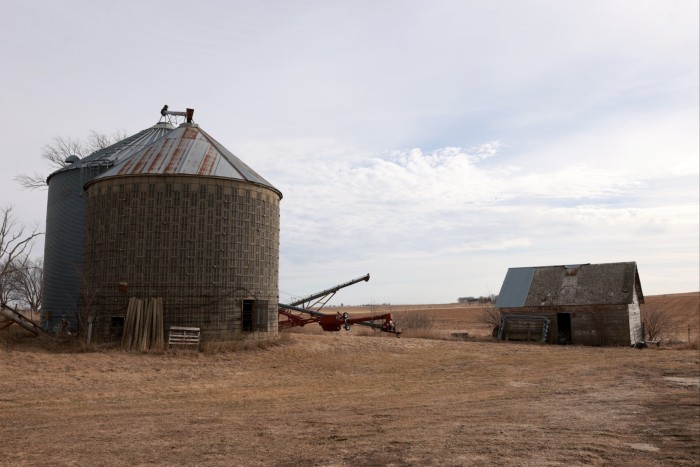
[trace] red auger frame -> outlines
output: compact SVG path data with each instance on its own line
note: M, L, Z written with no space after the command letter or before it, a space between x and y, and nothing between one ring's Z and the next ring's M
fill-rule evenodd
M278 314L286 317L288 319L279 321L279 329L281 330L299 326L300 327L310 323L319 323L324 331L340 331L342 328L349 332L351 325L356 324L367 326L385 332L393 333L398 337L400 333L396 328L392 320L391 314L385 314L373 316L350 317L348 313L325 314L316 311L293 307L289 305L279 304L278 309ZM376 322L381 320L381 324Z
M319 311L338 290L361 281L369 281L369 274L337 286L295 301L290 304L278 304L278 314L287 318L279 321L279 330L303 326L310 323L319 323L324 331L340 331L341 329L350 330L351 325L358 324L394 334L398 337L401 333L396 328L392 320L391 314L385 314L373 316L351 317L347 312L343 313L327 314ZM300 307L296 305L309 305L313 303L318 308L314 309Z

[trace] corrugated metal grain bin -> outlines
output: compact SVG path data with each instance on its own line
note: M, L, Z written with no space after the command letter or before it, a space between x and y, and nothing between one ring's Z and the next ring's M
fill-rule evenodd
M84 191L84 185L95 177L108 170L134 152L148 145L174 129L169 123L159 123L82 159L75 157L70 158L73 162L51 174L47 180L48 188L47 212L45 238L42 325L45 329L51 329L64 316L69 319L73 328L77 326L77 318L83 258L87 196Z
M279 260L279 205L283 194L195 124L184 123L160 140L139 151L87 185L88 200L86 242L81 307L81 318L92 318L94 339L101 341L114 341L120 339L129 298L162 297L164 305L164 327L177 326L200 327L204 340L265 339L277 335L278 272Z

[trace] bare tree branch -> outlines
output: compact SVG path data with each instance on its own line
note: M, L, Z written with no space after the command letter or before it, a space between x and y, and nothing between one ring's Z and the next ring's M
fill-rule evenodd
M501 315L499 310L492 304L484 304L481 308L482 313L478 320L492 328L499 327L501 320Z
M29 255L26 255L16 261L17 265L15 269L14 279L15 299L19 301L29 308L34 313L39 313L41 309L42 298L43 292L42 288L43 274L43 258L32 259Z
M43 234L35 228L30 232L25 234L25 226L17 222L12 213L12 207L5 207L0 212L0 279L7 274L11 274L15 266L15 261L25 254L29 254L31 250L34 238Z
M112 145L113 144L126 138L126 132L122 130L117 131L110 135L99 133L94 130L90 130L89 134L83 147L90 153L103 149Z
M15 277L15 270L13 265L7 266L4 264L0 264L0 268L8 272L4 274L0 275L0 304L5 305L18 299Z
M88 150L83 143L79 140L68 137L55 136L51 142L43 147L41 157L47 161L51 169L57 169L67 166L66 160L70 155L75 155L81 158L89 154Z
M663 337L667 337L673 331L675 324L671 315L659 308L643 308L641 312L641 316L644 330L650 341L657 341Z
M24 174L20 174L14 177L14 180L19 183L23 189L35 190L33 189L44 189L48 188L45 176L35 173L32 175Z
M119 141L123 140L127 136L125 131L121 130L114 132L111 136L91 130L84 141L67 137L55 136L48 145L47 143L43 148L40 157L47 162L50 170L53 171L65 167L70 164L65 160L71 156L77 156L83 158L98 150L105 148ZM14 179L25 189L43 189L47 187L46 181L46 177L35 173L34 175L22 174L17 175Z

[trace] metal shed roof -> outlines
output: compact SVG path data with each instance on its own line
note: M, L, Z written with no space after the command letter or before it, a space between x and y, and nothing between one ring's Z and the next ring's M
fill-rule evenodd
M120 163L96 178L95 181L109 177L133 175L195 175L221 177L242 180L271 188L281 194L274 186L243 162L197 125L191 122L185 122L162 138L122 159Z
M515 307L522 306L525 302L536 268L532 267L523 267L521 268L509 268L501 290L498 296L496 306L499 307Z
M49 175L47 181L56 174L82 168L97 166L110 167L129 157L133 153L147 146L172 131L174 127L168 123L164 122L160 122L154 125L103 149L96 151L82 159L72 156L70 158L73 162Z
M508 270L496 303L497 308L517 308L527 306L585 305L600 304L628 304L633 302L633 294L635 290L641 304L644 300L637 269L636 262L613 263L514 268Z

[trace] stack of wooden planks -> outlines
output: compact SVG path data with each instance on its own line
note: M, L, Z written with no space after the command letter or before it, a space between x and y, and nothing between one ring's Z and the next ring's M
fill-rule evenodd
M145 352L149 350L162 350L164 346L163 311L163 298L140 299L133 297L129 301L122 339L122 347L129 350L135 350Z

